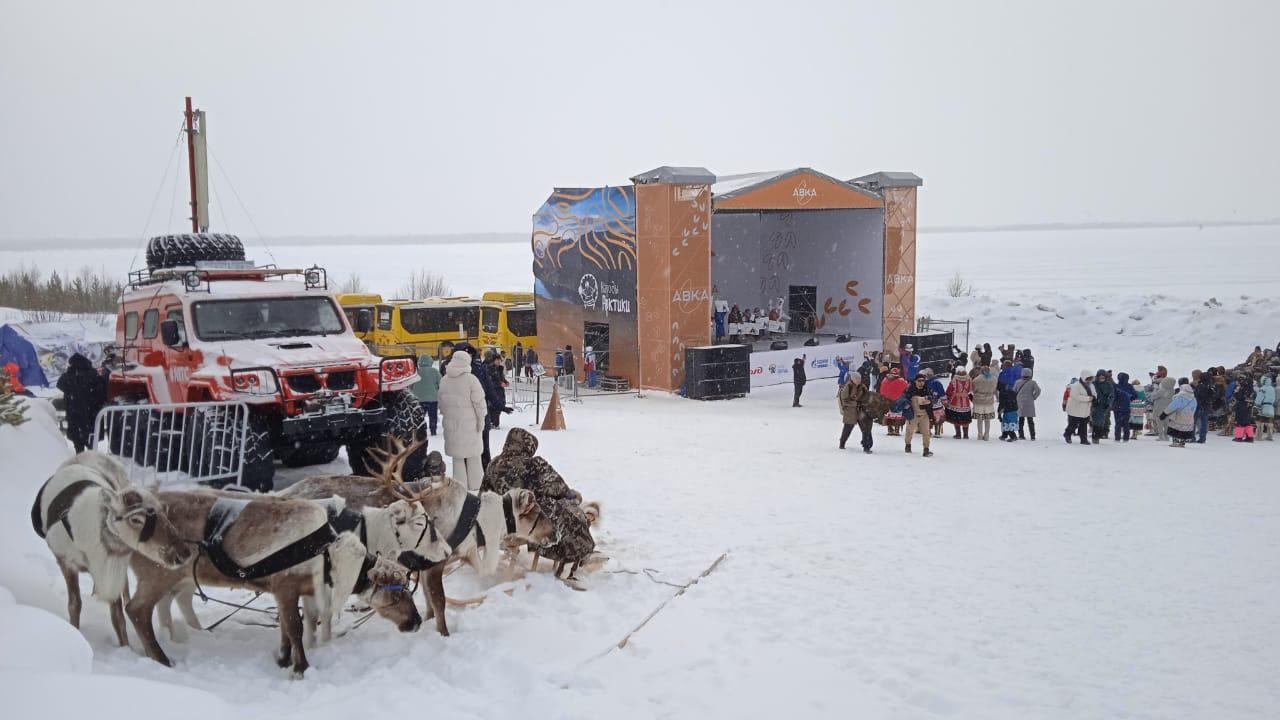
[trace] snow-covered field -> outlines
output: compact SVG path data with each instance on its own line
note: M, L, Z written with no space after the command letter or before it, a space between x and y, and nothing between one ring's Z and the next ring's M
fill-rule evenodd
M113 644L105 609L86 600L83 638L66 624L63 582L27 519L34 492L64 452L41 409L23 430L1 429L0 532L0 690L13 717L137 717L139 707L180 708L181 716L315 718L404 712L445 717L1271 718L1280 696L1280 490L1274 480L1280 445L1241 446L1217 439L1180 451L1146 438L1125 445L1067 446L1056 395L1079 369L1105 367L1143 377L1159 363L1181 376L1198 366L1239 363L1253 346L1280 340L1280 282L1266 252L1280 237L1274 228L923 235L921 239L920 310L934 317L974 321L975 340L1033 347L1043 387L1040 440L1013 445L937 439L932 460L911 455L877 429L875 455L835 449L839 426L832 381L810 383L802 409L790 408L790 387L764 389L743 400L704 404L661 395L592 398L566 408L567 432L539 433L543 453L573 485L605 505L600 546L613 559L577 592L542 575L515 583L511 597L494 589L485 605L450 613L451 639L427 629L407 636L376 620L314 652L306 680L294 682L270 660L277 634L245 614L181 644L162 638L178 666L168 670ZM399 267L434 263L466 292L527 282L527 250L520 242L471 247L394 247ZM720 567L663 610L622 649L603 654L676 590L727 552ZM957 269L976 287L971 297L947 298L942 288ZM314 247L332 269L369 247ZM462 570L447 581L452 597L486 590ZM206 621L224 613L196 604Z

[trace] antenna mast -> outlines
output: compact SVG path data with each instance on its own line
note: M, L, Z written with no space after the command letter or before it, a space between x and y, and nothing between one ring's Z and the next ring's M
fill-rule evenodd
M186 130L188 137L188 155L192 232L206 232L209 228L208 205L208 176L206 135L207 127L205 112L201 110L193 110L191 96L185 97L185 112Z

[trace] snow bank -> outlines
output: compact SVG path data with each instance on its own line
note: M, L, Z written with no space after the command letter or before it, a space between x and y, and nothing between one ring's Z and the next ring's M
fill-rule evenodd
M652 718L657 717L1271 718L1280 689L1280 486L1274 482L1280 444L1238 445L1220 440L1177 451L1145 437L1128 444L1065 445L1056 394L1081 367L1105 367L1143 377L1159 363L1182 375L1196 367L1239 362L1254 344L1275 344L1280 288L1267 265L1235 262L1235 245L1256 243L1257 233L1192 233L1093 238L1071 233L922 237L920 311L939 318L974 320L972 342L1013 343L1037 350L1040 440L1010 445L938 438L927 461L876 429L874 455L835 449L839 421L832 380L810 382L801 408L791 408L790 387L758 389L744 399L706 404L663 395L595 397L565 406L568 431L538 434L543 453L574 487L604 504L606 520L596 538L611 562L577 592L543 574L495 588L464 569L445 581L450 597L489 593L481 606L448 612L453 637L439 638L430 627L405 635L377 619L308 653L313 669L298 683L271 661L278 631L256 626L265 616L246 612L181 644L161 637L177 667L166 669L115 643L101 604L85 602L84 636L93 652L93 674L85 674L62 628L11 617L16 606L0 601L2 646L16 624L33 627L14 644L47 643L57 649L32 661L43 670L0 670L0 693L19 700L17 716L109 715L129 697L199 717L331 718L402 712L458 717ZM23 603L64 616L62 581L25 517L36 488L67 452L41 416L16 435L0 428L0 458L18 460L1 485L0 581ZM726 550L723 565L654 617L623 649L607 650ZM501 246L483 246L483 255L458 255L459 275L503 271ZM971 269L978 296L956 299L938 295L947 275ZM206 623L224 616L223 608L195 604ZM1025 254L1018 244L1034 240L1057 244ZM1194 254L1195 247L1217 240L1221 254ZM533 418L517 412L505 422L528 427Z

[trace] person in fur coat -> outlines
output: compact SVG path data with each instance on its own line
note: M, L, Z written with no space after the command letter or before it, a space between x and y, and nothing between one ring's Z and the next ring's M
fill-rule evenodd
M958 367L946 391L945 400L945 408L946 420L954 425L954 439L969 438L969 427L973 418L972 381L964 367Z
M438 401L443 420L445 452L453 461L453 478L464 481L469 492L479 490L484 477L481 457L483 450L483 434L488 413L484 388L472 372L472 358L465 350L454 350L439 386Z
M855 426L859 428L861 435L861 443L864 453L871 454L873 443L871 432L873 422L885 415L890 402L882 395L870 390L860 374L854 372L837 393L838 404L841 412L843 425L838 448L843 449Z
M989 365L984 365L972 378L972 392L973 418L976 424L977 438L984 441L989 440L991 425L996 416L996 394L998 383L997 377L992 371Z

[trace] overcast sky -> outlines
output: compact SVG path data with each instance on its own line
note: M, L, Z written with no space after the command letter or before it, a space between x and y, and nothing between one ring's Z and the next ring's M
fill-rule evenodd
M630 175L661 165L703 165L719 175L806 165L844 179L878 170L910 170L926 179L919 208L923 225L1255 219L1280 217L1280 2L783 2L225 2L76 2L0 0L0 239L124 237L184 228L185 173L175 198L174 170L162 185L187 93L209 114L210 149L230 181L213 165L214 227L254 235L232 187L264 235L349 235L529 231L531 216L553 186L624 184ZM159 207L144 229L158 187Z

